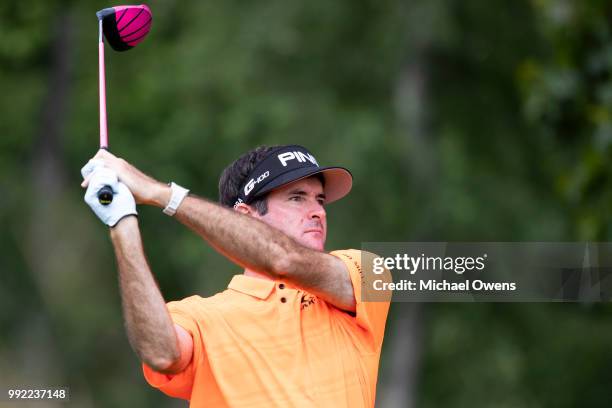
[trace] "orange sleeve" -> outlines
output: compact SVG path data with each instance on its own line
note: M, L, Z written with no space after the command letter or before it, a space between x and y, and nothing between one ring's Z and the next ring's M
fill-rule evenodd
M362 264L371 263L370 259L376 257L374 254L353 249L330 252L331 254L341 259L347 267L354 290L356 305L356 321L359 326L369 331L373 336L375 348L380 348L382 344L387 317L390 304L391 296L391 292L380 293L376 293L370 288L373 277L364 275ZM388 271L381 277L386 281L391 281L390 273Z
M142 364L144 376L147 382L152 386L158 389L169 396L188 400L191 399L192 390L198 363L201 360L204 349L200 327L190 312L190 297L181 301L175 302L169 302L167 305L172 321L184 328L191 336L193 340L193 358L186 368L181 372L177 374L168 374L160 373L154 370L146 364Z

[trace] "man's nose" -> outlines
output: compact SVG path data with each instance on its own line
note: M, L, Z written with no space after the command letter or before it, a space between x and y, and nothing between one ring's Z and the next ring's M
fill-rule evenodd
M310 208L309 218L313 219L315 218L322 219L320 220L325 219L326 215L326 212L324 208L321 204L317 202L313 205L311 209Z

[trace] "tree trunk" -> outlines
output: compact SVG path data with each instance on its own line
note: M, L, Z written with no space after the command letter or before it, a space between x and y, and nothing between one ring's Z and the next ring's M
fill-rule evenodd
M386 355L390 356L385 359L387 366L385 378L381 378L381 386L377 392L377 406L392 408L398 407L407 408L416 408L417 402L419 377L423 344L423 315L424 309L422 303L397 303L393 306L393 313L396 317L387 330Z
M404 160L405 170L409 177L413 179L425 195L431 190L439 166L429 124L429 51L435 35L435 25L425 23L435 21L435 15L440 12L437 2L422 1L410 3L406 12L406 22L411 31L407 36L407 54L404 66L397 81L394 104L400 132L404 137L408 160ZM417 406L418 386L423 347L425 306L421 303L394 303L391 309L392 317L387 333L385 361L391 367L384 371L386 378L381 378L381 386L377 393L377 407L394 407L413 408ZM424 238L429 234L422 225L412 232Z
M30 165L32 189L29 193L30 217L26 223L27 237L23 243L31 277L45 312L29 318L25 317L21 332L20 362L15 366L23 384L36 384L42 386L69 386L65 370L67 354L62 348L57 335L57 326L62 315L60 306L66 290L66 276L71 273L68 253L78 250L78 246L72 246L74 239L65 230L68 208L64 205L68 193L66 171L61 157L63 132L71 83L71 65L73 58L71 51L74 47L72 35L72 16L69 11L55 16L54 30L51 42L50 64L47 93L42 101L38 129L34 144ZM48 406L64 406L60 402ZM71 398L73 402L82 399Z

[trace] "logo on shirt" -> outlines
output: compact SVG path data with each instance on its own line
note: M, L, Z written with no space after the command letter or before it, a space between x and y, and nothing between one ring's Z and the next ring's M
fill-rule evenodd
M348 254L342 253L341 256L344 256L350 260L355 266L357 270L360 275L362 280L364 279L364 276L361 265L361 262L359 262Z
M315 299L317 299L313 296L308 294L304 294L301 298L301 310L305 309L306 308L315 303Z

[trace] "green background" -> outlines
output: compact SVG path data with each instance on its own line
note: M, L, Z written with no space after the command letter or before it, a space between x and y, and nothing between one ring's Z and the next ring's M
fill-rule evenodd
M154 18L151 34L136 48L124 54L106 50L108 117L111 150L160 180L176 182L214 200L220 171L241 153L260 144L305 144L322 164L346 165L354 174L354 188L348 198L329 206L328 249L358 247L365 241L611 241L612 168L608 164L612 139L612 7L605 1L554 0L478 1L474 0L192 1L151 1ZM96 152L98 140L97 31L96 10L113 5L97 1L8 1L0 2L0 386L62 385L71 387L71 407L184 406L146 385L123 330L114 258L107 230L84 204L79 169ZM607 304L392 304L380 369L377 407L609 407L612 358L612 308ZM239 268L211 250L202 240L155 208L140 208L140 220L149 261L167 301L196 293L206 296L223 289Z

